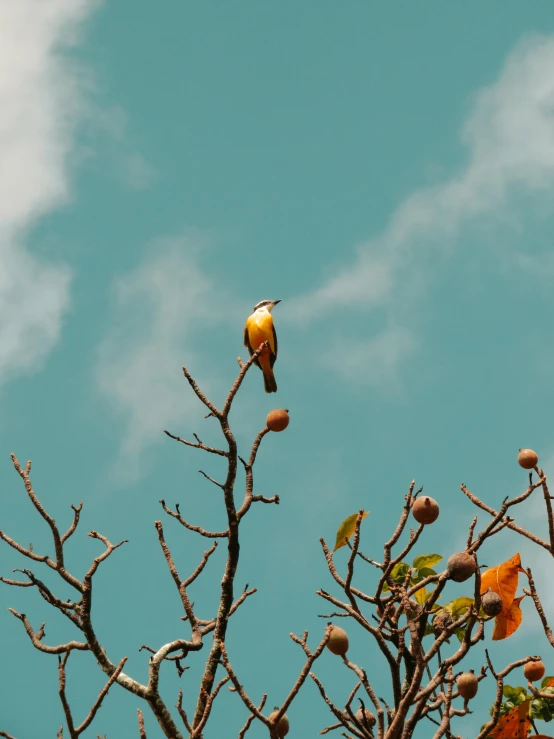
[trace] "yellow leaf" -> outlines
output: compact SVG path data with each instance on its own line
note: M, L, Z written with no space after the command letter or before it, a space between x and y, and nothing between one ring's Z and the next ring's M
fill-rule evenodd
M424 587L415 592L414 596L419 605L423 606L425 604L427 597L427 592L425 587Z
M342 547L346 545L347 541L354 532L358 513L356 513L347 517L341 524L337 532L335 546L333 553ZM362 520L369 514L369 511L363 513Z
M516 706L503 716L499 720L496 727L488 733L489 739L525 739L531 727L531 723L529 717L529 710L531 699L529 699Z

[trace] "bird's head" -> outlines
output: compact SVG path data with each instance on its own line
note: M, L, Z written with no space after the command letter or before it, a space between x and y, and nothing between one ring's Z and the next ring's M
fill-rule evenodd
M261 308L265 308L270 313L276 305L281 302L281 298L277 300L263 300L254 306L253 311L255 311Z

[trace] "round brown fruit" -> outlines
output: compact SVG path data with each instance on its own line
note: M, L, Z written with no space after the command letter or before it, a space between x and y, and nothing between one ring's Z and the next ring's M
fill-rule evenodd
M279 721L277 725L277 731L279 739L286 736L289 732L290 727L288 718L286 714L284 714ZM269 715L269 719L272 720L277 716L278 712L278 707Z
M527 470L533 469L537 466L538 462L538 455L534 450L530 449L520 449L518 456L518 462L521 467Z
M433 631L436 637L440 636L443 631L451 627L454 622L454 620L448 612L443 610L438 613L433 619L432 624Z
M366 709L363 712L361 707L356 713L355 717L360 724L365 728L372 728L376 723L376 719L375 715Z
M349 645L348 637L345 631L341 628L337 626L333 626L331 632L330 637L326 645L331 652L336 655L343 656L347 653Z
M439 507L436 501L432 497L421 497L415 500L412 506L412 513L414 518L418 523L427 525L433 523L439 517Z
M502 599L500 595L489 588L485 594L481 598L482 609L487 616L492 617L498 616L501 612L503 607Z
M523 672L526 679L532 682L542 679L545 673L545 667L542 661L532 661L525 664Z
M288 426L290 418L288 410L284 409L274 409L267 414L266 423L268 429L274 432L281 432Z
M447 571L449 578L456 582L462 582L467 580L475 573L476 565L474 558L467 552L453 554L448 560L447 565Z
M457 687L460 695L466 700L474 698L478 690L478 680L471 670L470 672L461 674L457 681Z

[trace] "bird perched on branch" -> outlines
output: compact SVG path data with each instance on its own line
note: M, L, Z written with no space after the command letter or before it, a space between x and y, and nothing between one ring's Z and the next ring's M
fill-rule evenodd
M276 334L271 313L272 309L282 300L262 300L254 307L253 312L246 321L244 333L244 344L248 349L251 356L264 342L268 342L268 346L264 347L262 352L255 362L263 372L265 389L266 393L277 392L277 386L273 371L273 367L277 357L278 346Z

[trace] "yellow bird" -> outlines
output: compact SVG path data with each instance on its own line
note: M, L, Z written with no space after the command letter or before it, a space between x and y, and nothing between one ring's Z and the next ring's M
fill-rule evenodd
M277 392L277 386L273 371L273 367L277 357L278 346L276 334L271 313L272 309L282 300L262 300L254 307L253 312L246 321L244 333L244 344L248 349L251 356L259 348L261 344L267 341L269 345L255 361L263 372L265 389L266 393Z

